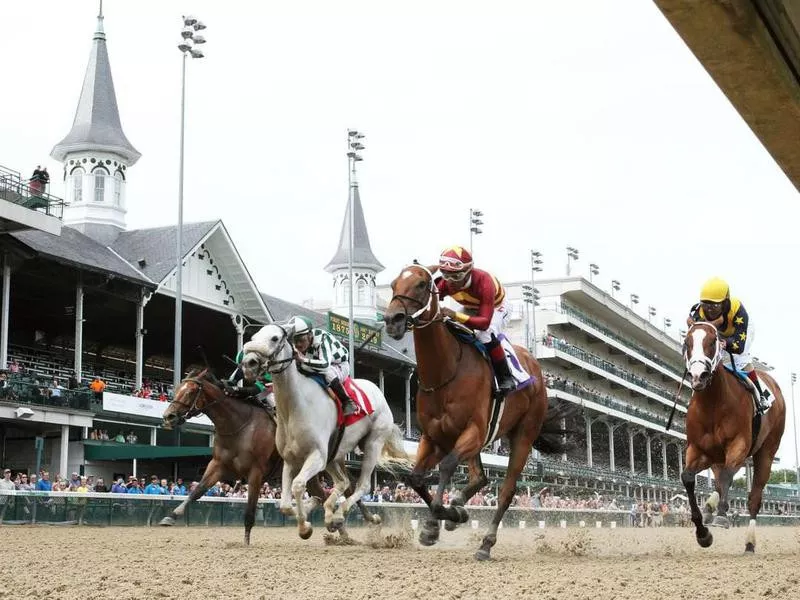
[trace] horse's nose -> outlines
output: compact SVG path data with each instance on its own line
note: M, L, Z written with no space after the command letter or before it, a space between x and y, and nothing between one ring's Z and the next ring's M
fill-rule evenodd
M393 312L387 312L384 316L384 320L386 324L386 330L389 335L395 339L401 339L405 333L406 329L406 315L400 311L395 311Z

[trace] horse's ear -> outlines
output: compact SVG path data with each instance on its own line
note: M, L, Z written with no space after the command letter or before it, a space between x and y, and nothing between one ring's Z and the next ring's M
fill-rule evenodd
M412 264L417 265L419 265L420 264L416 258L414 260L413 258Z

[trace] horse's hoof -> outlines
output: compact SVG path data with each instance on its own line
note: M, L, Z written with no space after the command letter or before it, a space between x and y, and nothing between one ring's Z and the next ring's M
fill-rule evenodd
M701 547L706 548L711 546L713 542L713 537L710 531L706 530L705 534L696 533L696 538L698 543Z
M469 520L469 516L465 508L457 504L454 508L458 515L458 523L461 524L465 523Z
M371 523L375 525L379 525L382 523L382 519L380 515L374 514L371 519Z
M161 526L173 526L175 523L175 519L169 516L167 516L162 519L159 524Z
M332 533L336 532L338 528L337 527L333 522L329 522L327 523L326 524L326 528L328 532Z
M282 515L290 517L295 516L295 512L293 507L291 505L287 507L283 506L279 509Z
M445 529L448 531L452 531L456 530L459 526L459 523L452 521L447 520L449 521L445 521Z
M753 555L755 551L755 545L751 542L747 542L745 548L745 554L748 555Z
M481 561L487 561L491 559L491 558L489 550L484 550L486 549L481 548L474 555L476 560Z
M726 529L730 528L730 522L726 516L717 515L713 519L710 526L716 527L720 527Z
M306 540L310 538L312 536L313 532L313 527L308 523L306 523L306 528L300 529L299 531L299 535L301 539Z
M703 525L710 525L712 522L714 517L712 513L708 512L704 512L703 514L703 518L702 519Z
M422 545L427 547L432 546L438 542L438 536L427 535L422 532L419 537L419 543Z

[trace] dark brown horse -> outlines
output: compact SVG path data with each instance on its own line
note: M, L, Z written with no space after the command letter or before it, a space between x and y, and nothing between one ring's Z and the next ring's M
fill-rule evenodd
M458 339L448 328L442 315L431 269L415 264L404 269L392 283L393 296L384 317L388 335L400 340L409 328L413 329L418 371L417 418L422 430L415 465L408 482L430 508L431 514L422 527L419 541L424 545L433 545L439 538L439 519L462 524L469 519L463 505L486 484L487 480L480 457L480 451L488 443L493 379L491 367L474 346ZM508 467L492 522L475 557L480 560L487 560L496 541L498 527L515 494L517 480L533 447L547 453L562 453L565 449L561 436L560 422L563 415L557 409L549 409L545 385L538 362L523 347L515 347L520 363L535 380L532 384L508 395L495 438L508 437L511 448ZM450 506L444 507L442 499L458 464L468 461L470 480L462 491L451 496ZM432 498L424 482L426 471L438 465L440 472L439 487Z
M729 489L735 474L743 465L749 456L753 456L753 479L748 501L750 521L747 533L745 551L754 553L756 518L761 506L763 489L770 476L772 462L780 444L785 425L785 403L780 389L774 379L765 373L759 372L774 398L771 408L761 418L760 426L755 436L753 431L754 403L750 391L735 376L721 365L722 349L716 328L709 323L695 323L688 330L684 343L685 357L694 392L687 411L686 422L687 445L684 471L680 475L687 492L698 543L703 547L711 546L714 538L706 526L710 521L713 526L729 527L730 523L727 517ZM704 522L695 494L695 478L698 473L710 467L715 476L715 490L706 504L707 517ZM717 507L717 515L711 519L711 512Z
M159 523L164 526L171 526L182 516L187 506L198 499L217 482L225 478L235 477L247 482L248 486L247 504L244 517L245 525L245 544L250 544L250 533L254 523L258 499L263 481L280 470L282 461L275 447L276 424L265 409L245 401L226 396L221 382L208 369L191 372L180 384L172 401L163 414L164 427L168 429L180 425L188 419L205 413L215 425L214 445L211 459L199 484L179 506ZM327 497L319 480L316 476L307 483L311 497L308 508L309 512ZM360 500L358 506L367 522L373 522L374 517Z

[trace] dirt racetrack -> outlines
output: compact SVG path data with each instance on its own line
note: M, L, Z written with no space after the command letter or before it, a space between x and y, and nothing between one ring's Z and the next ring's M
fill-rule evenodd
M715 541L710 549L699 548L690 529L553 529L502 530L490 563L477 563L472 556L478 545L479 533L469 529L442 533L442 541L434 548L421 548L408 530L385 528L379 531L351 530L355 545L326 545L323 531L317 529L310 541L301 541L293 528L255 528L252 547L244 547L240 528L103 528L64 526L7 526L0 528L2 543L0 598L151 599L319 599L410 598L443 599L535 598L539 600L681 598L701 599L800 598L800 529L785 527L760 527L756 556L743 556L745 529L713 530Z

